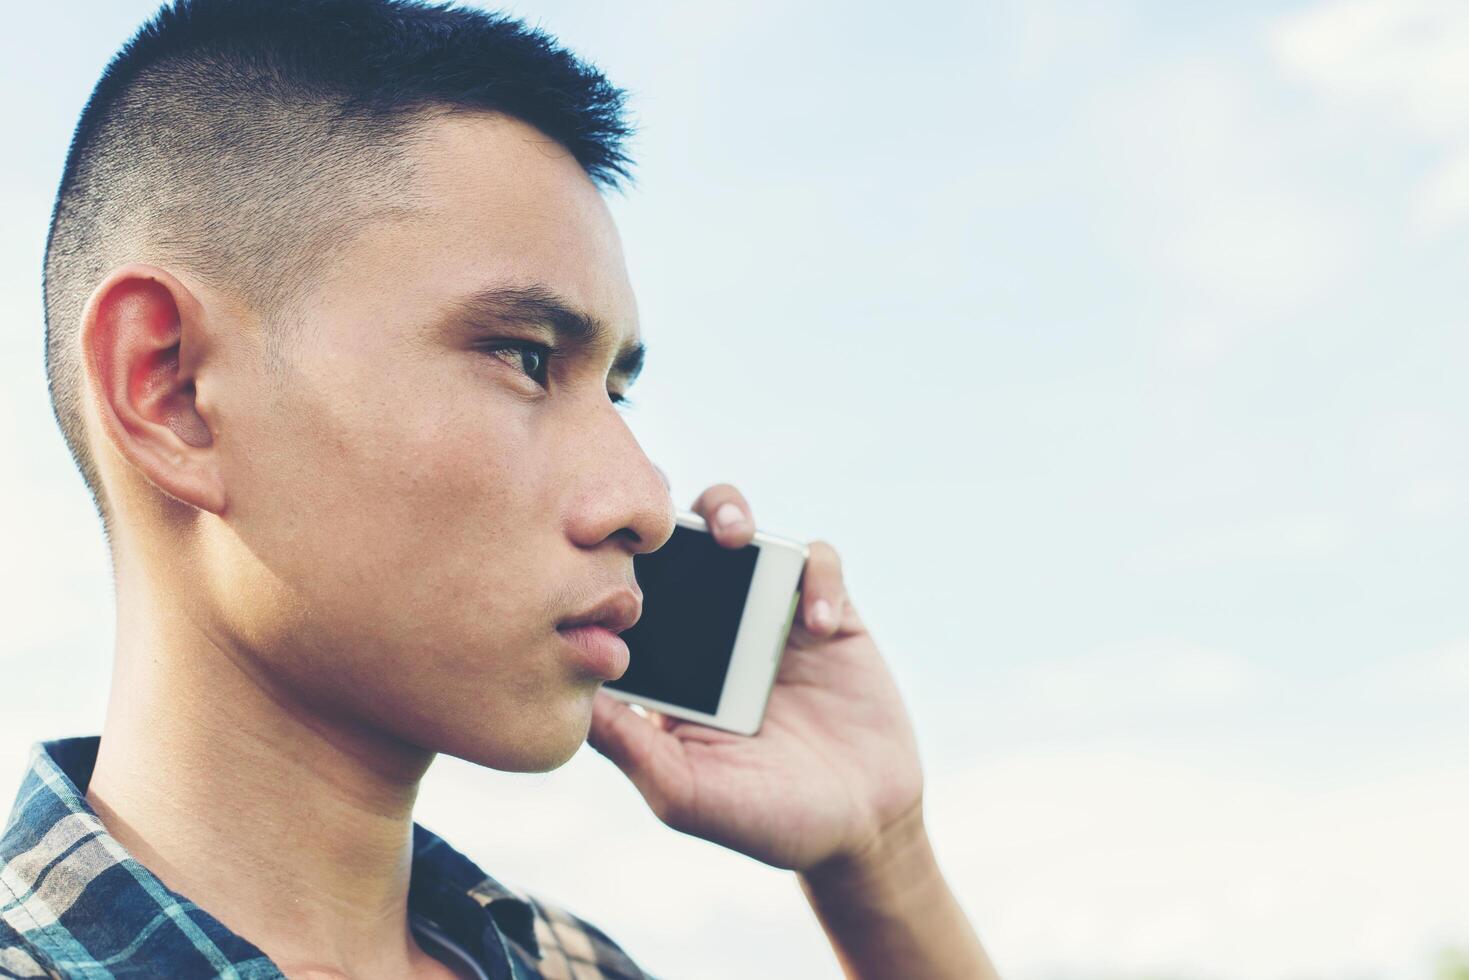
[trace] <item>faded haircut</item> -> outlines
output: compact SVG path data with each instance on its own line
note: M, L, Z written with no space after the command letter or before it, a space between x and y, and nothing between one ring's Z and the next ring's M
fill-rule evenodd
M452 112L491 112L517 118L563 146L600 188L617 188L629 175L624 93L549 35L501 13L405 0L176 0L162 7L111 59L82 111L68 154L52 215L43 273L48 381L54 414L111 539L111 517L95 461L87 444L82 412L83 377L77 342L83 305L107 271L131 260L178 264L212 286L245 301L271 328L265 337L269 356L278 361L284 344L279 326L354 224L410 208L411 152L429 121Z

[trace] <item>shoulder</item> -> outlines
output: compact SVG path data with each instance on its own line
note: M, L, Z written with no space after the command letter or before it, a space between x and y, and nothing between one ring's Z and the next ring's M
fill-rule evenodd
M61 977L59 973L45 965L44 957L17 932L4 921L0 921L0 978L7 980L46 980ZM9 897L9 892L0 892L0 896Z
M457 906L466 899L487 913L505 943L516 969L515 978L544 978L548 980L653 980L628 953L602 930L560 904L490 876L481 867L422 824L414 822L414 885L410 892L410 906L415 902L432 916L438 905ZM443 906L437 910L447 915L446 921L463 917L463 913Z
M518 897L528 903L533 913L534 933L539 947L540 959L529 959L525 962L547 980L653 980L618 943L600 928L562 906L536 895L517 890Z
M62 975L49 966L49 959L30 942L17 926L23 928L27 925L26 906L11 884L24 885L8 873L11 869L7 858L6 839L0 837L0 980L32 980L36 978L57 978Z

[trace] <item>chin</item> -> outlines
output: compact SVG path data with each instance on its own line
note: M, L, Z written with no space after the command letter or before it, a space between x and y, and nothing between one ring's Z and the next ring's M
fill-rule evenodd
M449 753L479 765L505 772L541 773L557 769L570 760L585 742L589 724L589 711L578 717L561 717L549 710L542 719L546 724L509 731L504 730L476 733L480 736L471 742L466 753Z
M484 757L470 760L490 768L506 772L533 773L545 773L559 768L571 759L584 741L584 739L567 740L565 745L516 746L508 751L501 745L492 753Z

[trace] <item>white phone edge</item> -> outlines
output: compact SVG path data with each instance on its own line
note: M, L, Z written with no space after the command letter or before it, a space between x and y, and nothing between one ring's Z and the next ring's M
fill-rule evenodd
M758 733L801 596L798 586L810 549L802 542L757 530L752 540L760 549L736 638L726 681L715 715L604 686L603 691L617 699L656 710L667 715L747 736ZM707 523L696 513L679 510L675 516L678 524L707 533Z

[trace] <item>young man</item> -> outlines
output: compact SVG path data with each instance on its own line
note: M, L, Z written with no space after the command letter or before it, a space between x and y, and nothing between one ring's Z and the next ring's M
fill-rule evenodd
M910 724L888 672L845 591L836 552L817 541L803 579L805 598L760 735L748 738L634 712L605 694L564 632L591 619L621 630L640 614L632 556L659 548L674 528L667 483L637 445L616 406L643 363L634 299L601 188L626 175L621 93L546 36L494 15L393 0L182 0L162 10L112 61L83 113L61 182L46 256L47 361L56 416L102 516L113 559L118 614L115 674L102 736L38 743L0 843L0 977L644 977L643 971L595 926L498 883L411 818L418 783L438 752L508 771L545 771L563 764L586 738L626 773L664 823L795 872L850 976L985 978L992 969L937 867L923 826L921 772ZM748 543L754 517L736 489L720 484L694 503L726 547Z

